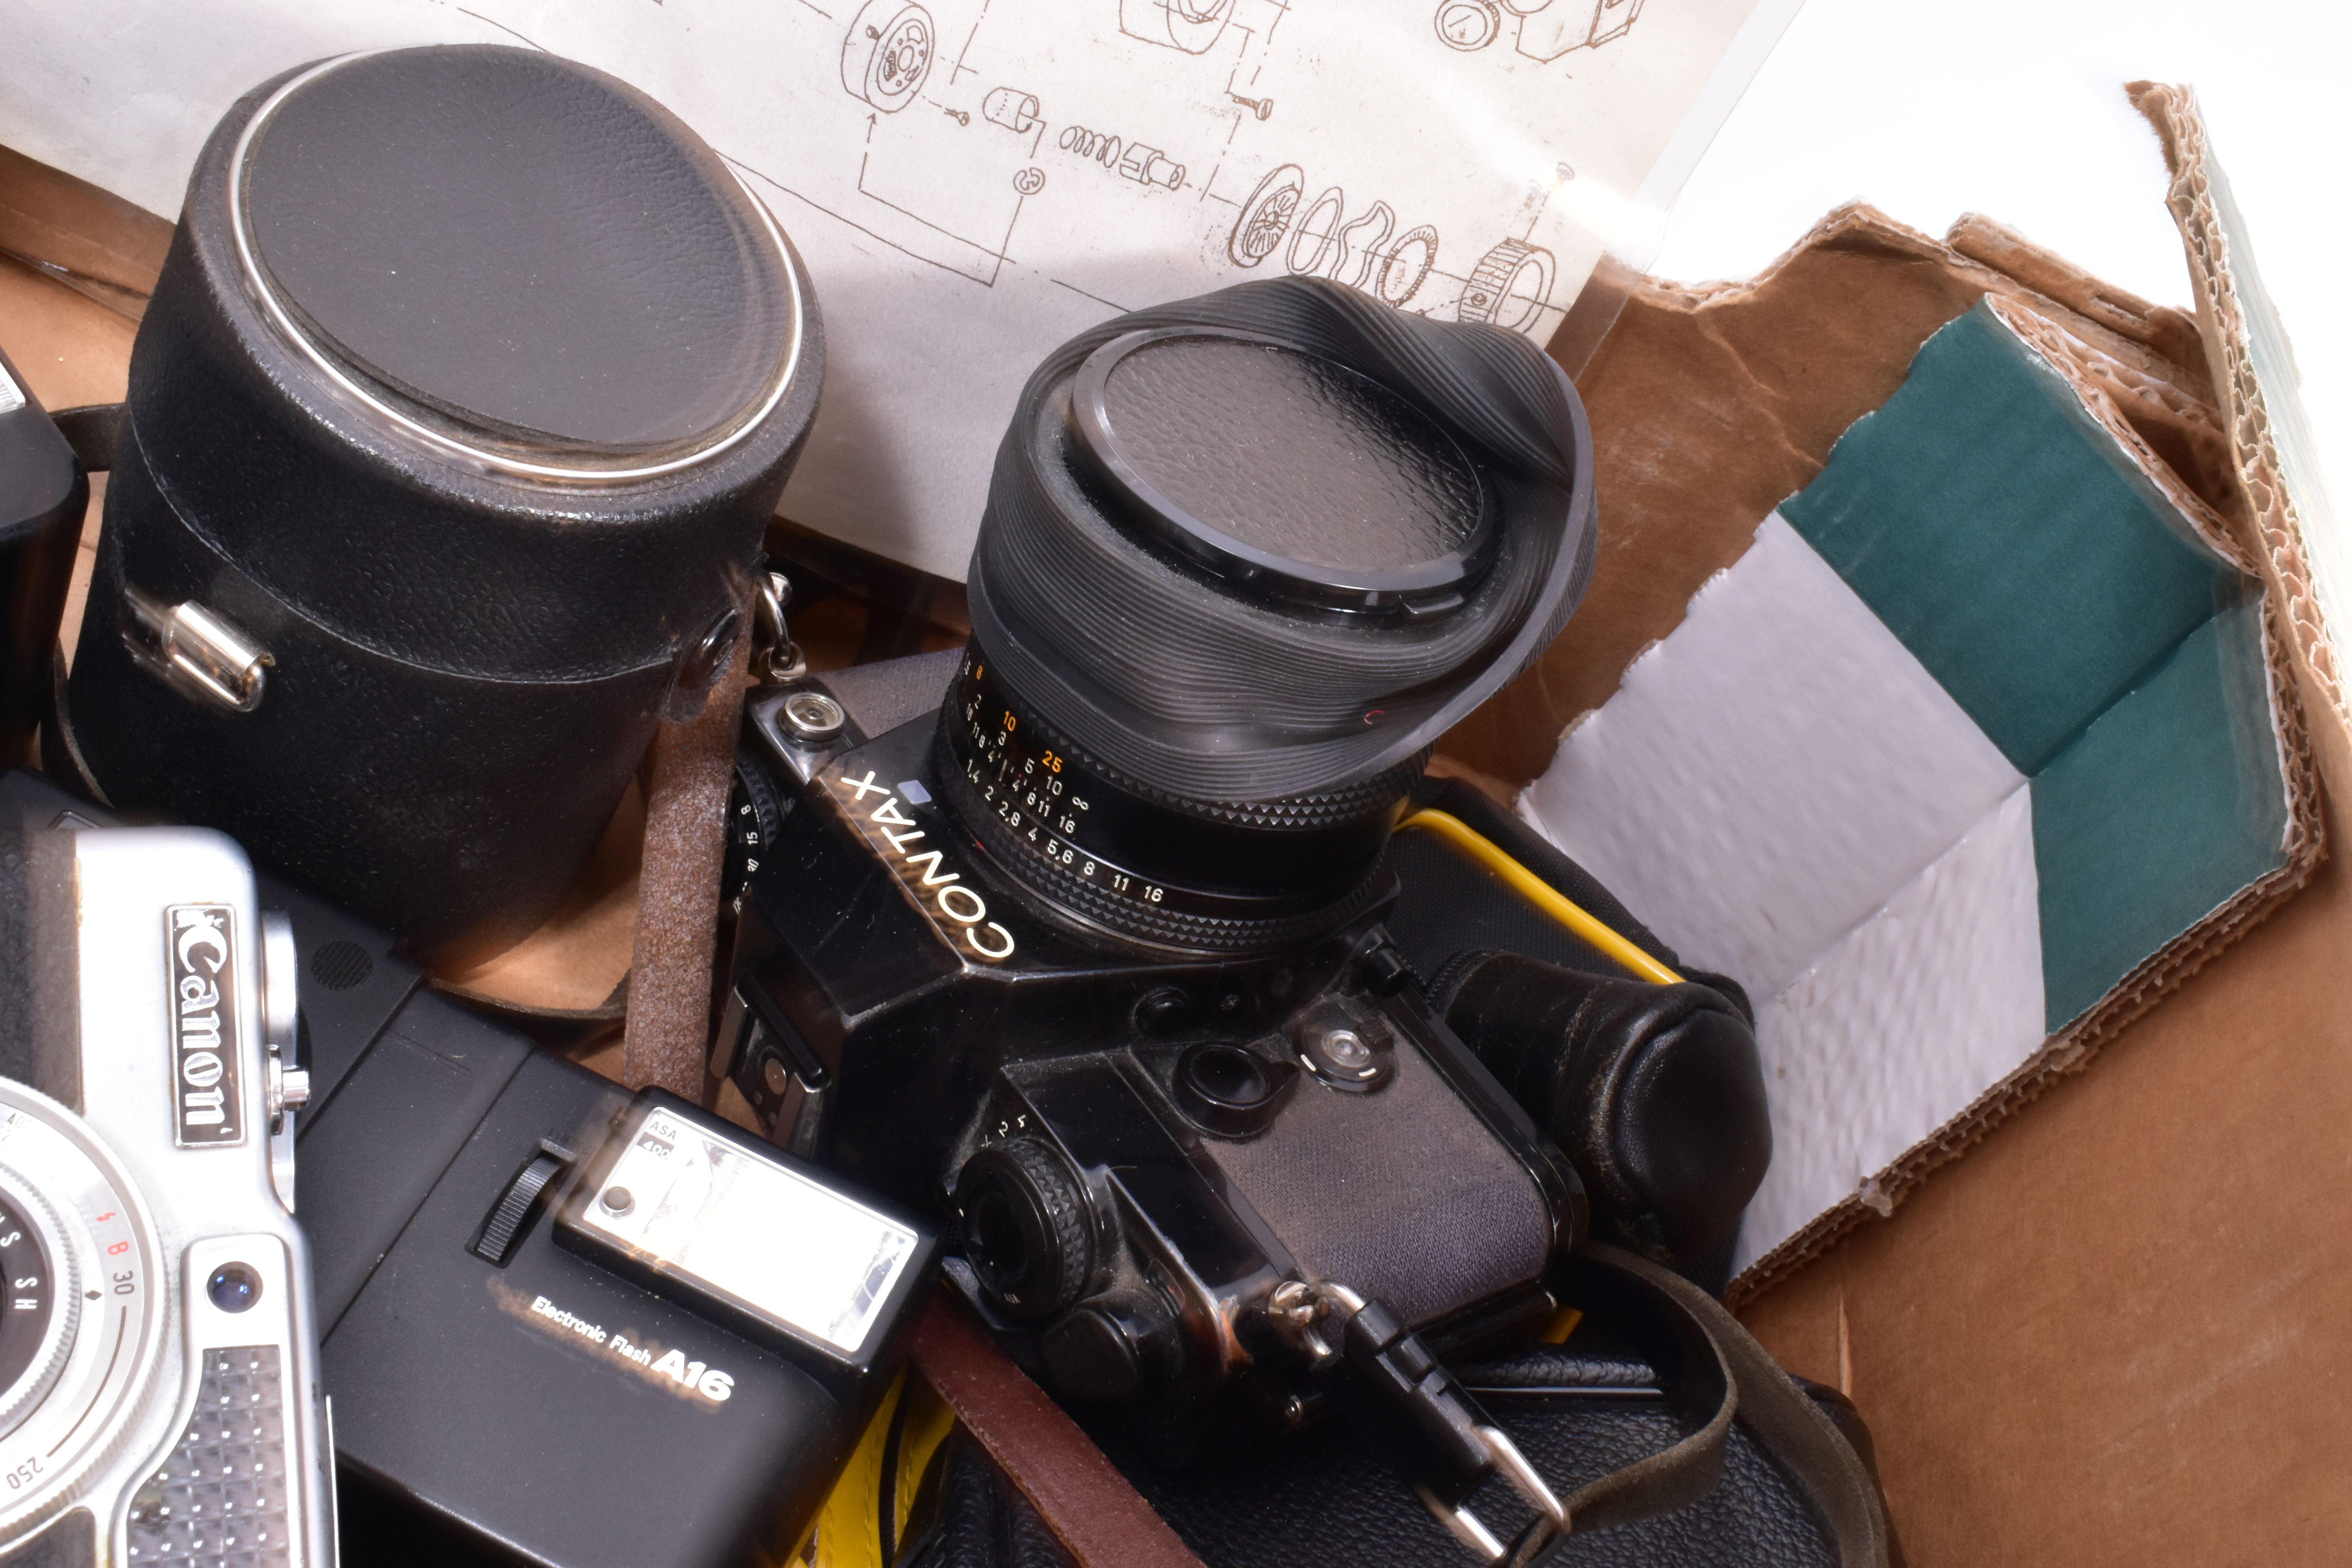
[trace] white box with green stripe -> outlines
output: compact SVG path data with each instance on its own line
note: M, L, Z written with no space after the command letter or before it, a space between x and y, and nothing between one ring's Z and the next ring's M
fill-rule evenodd
M1520 809L1694 964L1730 974L1756 999L1775 1125L1775 1162L1745 1224L1736 1266L1754 1279L1778 1272L1894 1195L2165 989L2168 974L2316 858L2315 795L2259 583L2220 519L2140 443L2051 321L1990 297L1929 339L1895 396L1846 431L1819 477L1762 522L1748 551L1695 595L1680 626L1633 661L1613 698L1573 727Z

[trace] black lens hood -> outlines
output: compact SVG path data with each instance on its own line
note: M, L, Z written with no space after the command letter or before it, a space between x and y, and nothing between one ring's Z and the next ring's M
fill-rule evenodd
M1326 792L1407 763L1527 666L1556 636L1588 584L1597 542L1589 423L1569 378L1527 338L1486 325L1433 323L1322 279L1286 279L1248 284L1111 320L1057 349L1029 379L1000 452L967 583L975 638L1006 684L1100 762L1174 795L1204 801L1261 801ZM1335 616L1215 585L1108 510L1069 450L1069 385L1088 355L1123 334L1175 326L1250 333L1339 363L1401 394L1461 443L1499 506L1501 540L1491 565L1457 608L1428 618Z

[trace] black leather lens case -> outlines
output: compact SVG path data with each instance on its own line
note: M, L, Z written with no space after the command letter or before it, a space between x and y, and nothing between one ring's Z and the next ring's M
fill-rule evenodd
M395 931L424 952L495 950L537 926L577 875L662 717L693 713L739 635L747 570L813 419L824 365L818 315L803 267L767 211L693 132L645 96L603 74L530 50L461 46L343 56L289 73L237 102L206 143L131 360L128 426L109 487L100 557L70 681L70 714L85 770L115 805L228 829L268 868Z

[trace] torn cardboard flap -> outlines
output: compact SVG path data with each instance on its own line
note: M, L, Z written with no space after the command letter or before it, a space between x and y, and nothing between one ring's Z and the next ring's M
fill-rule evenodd
M1843 430L1894 395L1916 350L1936 331L1989 293L2023 302L2114 367L2114 380L2153 447L2200 455L2179 476L2224 516L2231 512L2219 413L2202 370L2170 359L2160 347L2195 341L2196 324L2179 312L2133 299L2010 236L2004 250L2030 277L2002 271L1858 204L1832 214L1752 282L1694 286L1643 279L1577 379L1593 429L1601 540L1591 591L1561 636L1526 673L1449 733L1440 751L1484 773L1521 784L1544 770L1566 725L1607 700L1636 652L1672 631L1698 585L1743 552L1762 517L1812 479ZM1990 254L1997 226L1972 216L1956 226L1952 236ZM2094 305L2129 333L2071 308L2070 300Z
M2335 522L2308 430L2294 396L2296 379L2284 332L2252 270L2252 252L2221 172L2211 157L2194 94L2185 88L2141 81L2130 84L2131 100L2158 132L2171 176L2167 200L2184 237L2197 303L2197 321L2219 402L2230 480L2245 515L2261 573L2278 594L2298 661L2337 722L2323 728L2338 737L2352 730L2336 637L2352 630L2328 626L2305 537L2307 528L2329 529Z
M2261 595L2217 516L2155 458L2065 333L2011 300L1989 297L1929 339L1886 405L1853 424L1813 482L1764 521L1748 552L1699 591L1680 627L1633 661L1617 695L1573 729L1521 809L1695 963L1732 974L1755 998L1775 1128L1775 1163L1749 1212L1737 1258L1747 1289L1797 1264L1868 1209L1888 1206L2062 1057L2071 1059L2139 994L2134 977L2306 875L2317 854L2316 804L2303 769L2283 646L2266 639Z
M2352 1275L2334 1182L2352 1114L2352 1021L2340 982L2352 944L2352 878L2339 859L2320 864L2291 900L2257 893L2133 979L2127 1014L2104 1020L2108 1044L2075 1035L2051 1066L2096 1064L2078 1078L2037 1070L2014 1085L2037 1103L1910 1192L1893 1223L1864 1225L1812 1263L1745 1299L1741 1317L1790 1371L1837 1385L1868 1414L1891 1510L1912 1563L2057 1563L2114 1568L2173 1562L2295 1563L2341 1561L2352 1531L2341 1389L2352 1370L2342 1319ZM2337 844L2352 830L2352 721L2342 706L2341 663L2304 538L2328 521L2294 478L2294 382L2274 354L2239 221L2221 201L2192 97L2184 89L2139 85L2134 96L2159 131L2172 171L2169 202L2183 229L2210 381L2176 375L2226 437L2226 488L2177 468L2229 525L2265 584L2277 675L2298 700L2281 718L2305 726L2298 771L2330 785L2318 802ZM2017 1102L1987 1106L1989 1126Z

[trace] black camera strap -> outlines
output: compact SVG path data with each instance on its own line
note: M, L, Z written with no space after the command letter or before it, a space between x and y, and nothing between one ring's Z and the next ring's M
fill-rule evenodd
M1883 1568L1888 1560L1886 1526L1875 1482L1844 1436L1727 1310L1691 1281L1633 1253L1595 1242L1576 1254L1588 1283L1676 1339L1684 1398L1710 1415L1682 1439L1559 1497L1460 1381L1382 1306L1335 1282L1284 1286L1270 1303L1276 1323L1320 1366L1343 1370L1360 1413L1385 1432L1426 1507L1475 1557L1519 1568L1548 1559L1569 1534L1634 1522L1681 1509L1706 1498L1720 1482L1731 1426L1737 1416L1812 1496L1843 1568ZM1504 1479L1537 1516L1517 1540L1506 1546L1465 1504L1467 1495L1495 1476Z
M1702 1426L1681 1441L1589 1483L1564 1500L1565 1527L1540 1517L1514 1544L1506 1561L1509 1568L1556 1561L1566 1535L1647 1518L1686 1505L1712 1489L1721 1473L1725 1446L1735 1415L1810 1495L1837 1553L1840 1568L1885 1568L1889 1561L1889 1531L1878 1486L1858 1453L1832 1421L1727 1309L1703 1289L1675 1272L1623 1249L1591 1243L1578 1256L1626 1280L1667 1321L1705 1348L1706 1383L1721 1382L1721 1402Z
M1863 1460L1833 1423L1728 1311L1698 1287L1666 1268L1622 1249L1591 1244L1578 1259L1622 1285L1686 1342L1685 1391L1714 1405L1702 1425L1679 1441L1586 1484L1489 1557L1500 1568L1533 1568L1562 1560L1568 1536L1670 1513L1707 1495L1717 1486L1735 1416L1809 1496L1841 1568L1887 1568L1891 1538L1876 1483ZM1197 1568L1198 1560L1067 1416L1022 1373L959 1304L943 1297L924 1315L911 1349L918 1366L1045 1523L1077 1568ZM1471 1424L1493 1427L1443 1369L1432 1366L1412 1383L1454 1388ZM1400 1334L1383 1348L1393 1355L1411 1336Z

